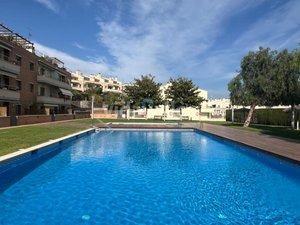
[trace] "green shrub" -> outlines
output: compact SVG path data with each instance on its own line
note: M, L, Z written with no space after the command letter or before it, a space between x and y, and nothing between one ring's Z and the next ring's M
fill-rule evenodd
M258 124L270 125L289 126L291 123L291 112L283 109L256 109L254 112L251 122L251 123ZM243 108L241 109L235 109L234 112L234 120L235 122L244 123L244 122L247 117L249 110L250 109ZM231 121L231 110L227 110L226 113L226 121ZM296 115L298 118L299 116L299 109Z

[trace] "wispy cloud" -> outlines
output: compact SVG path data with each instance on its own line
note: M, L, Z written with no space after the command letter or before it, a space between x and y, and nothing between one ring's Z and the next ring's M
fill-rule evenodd
M56 49L48 47L38 43L35 43L35 46L39 52L47 55L52 57L56 57L62 60L68 68L69 69L73 71L78 70L84 71L86 73L98 73L100 72L107 73L109 72L109 68L107 64L102 60L99 59L91 61L92 60L85 60L74 57L66 53Z
M49 9L57 13L59 10L59 8L57 4L54 0L34 0L37 2L43 5Z
M112 71L126 79L130 79L141 74L153 73L162 81L166 81L170 76L179 75L188 76L195 80L202 88L206 88L218 95L226 93L227 83L239 67L240 58L248 51L252 50L261 44L277 48L281 46L286 47L292 45L292 41L299 40L299 21L300 2L296 0L287 1L286 4L276 5L270 11L250 26L249 30L244 29L241 33L234 37L231 42L219 49L214 48L226 33L226 23L236 14L241 14L258 6L266 1L226 0L221 1L213 0L199 1L195 0L179 1L161 1L155 0L151 1L135 0L130 6L130 10L125 7L119 7L120 10L126 8L126 13L115 13L122 16L118 16L109 21L98 21L99 29L99 43L107 48L114 60ZM129 24L124 22L126 16L132 18ZM213 79L216 85L210 84Z
M261 45L269 46L274 48L291 47L295 46L295 41L299 41L300 37L300 30L299 32L300 24L300 1L296 0L291 1L285 1L287 3L269 12L252 25L251 27L238 38L234 44L237 46L250 46L257 47Z
M96 17L99 30L97 38L101 51L97 52L104 55L85 57L86 60L79 59L61 51L38 44L38 48L44 50L50 55L56 56L64 60L67 66L73 70L78 69L89 73L101 72L116 75L126 82L142 74L153 74L163 83L171 77L182 75L192 78L200 87L209 91L210 97L221 97L227 95L227 84L239 68L241 58L250 50L257 49L259 45L268 46L276 49L296 47L300 39L300 1L296 0L279 1L263 0L252 1L244 0L188 0L184 1L168 0L164 1L154 0L146 1L142 0L120 1L101 2L86 0L87 5L93 2L94 7L99 6ZM88 50L87 47L78 42L73 42L73 46L82 50ZM257 17L251 14L259 8L266 10ZM56 4L53 0L36 0ZM239 23L235 22L236 17L240 18ZM243 24L245 20L248 24Z
M90 50L88 48L82 45L77 42L73 42L72 45L77 48L81 50Z

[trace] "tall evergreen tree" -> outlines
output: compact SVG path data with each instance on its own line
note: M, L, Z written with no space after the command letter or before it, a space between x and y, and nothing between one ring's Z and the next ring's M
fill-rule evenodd
M147 109L151 107L155 107L161 104L162 104L162 99L161 95L160 86L161 84L155 81L155 77L151 75L143 75L139 78L136 78L133 83L133 84L126 86L124 91L128 100L130 101L132 107L136 108L140 107L144 107Z
M291 119L291 126L294 130L295 126L295 105L300 104L300 51L296 50L290 53L286 50L283 50L277 55L276 60L276 73L279 79L280 83L279 83L282 87L281 104L286 105L291 105L292 118Z
M107 105L109 109L119 109L126 104L125 103L124 95L121 93L107 92L102 94L103 100L103 102Z
M84 92L88 99L88 100L92 100L92 96L94 96L95 100L96 103L101 104L103 100L102 97L102 87L99 85L91 83L87 83L85 86L86 89L85 92Z
M200 108L201 104L204 100L203 98L199 96L200 91L199 93L198 87L194 84L192 80L182 77L175 79L170 79L170 85L166 91L166 98L170 100L169 101L170 108L180 109L180 115L182 115L182 108L191 107L195 107Z
M257 52L249 52L242 60L241 65L241 69L237 77L233 78L229 84L228 88L230 92L231 101L235 104L250 105L250 109L247 118L244 123L244 127L248 127L250 123L252 116L256 106L260 105L264 105L271 106L280 104L281 92L281 88L279 84L277 75L274 70L274 63L276 55L276 51L272 51L268 48L262 48L261 46Z

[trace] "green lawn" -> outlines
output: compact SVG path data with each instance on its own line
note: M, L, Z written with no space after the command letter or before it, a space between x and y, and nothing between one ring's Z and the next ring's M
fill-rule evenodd
M142 120L110 119L94 119L92 122L92 119L85 119L81 120L77 120L65 122L34 125L20 127L16 127L4 129L0 129L0 156L16 151L23 148L27 148L47 141L65 136L83 130L90 128L93 125L99 125L104 123L113 122L158 122L156 123L163 122L162 120ZM170 122L175 122L173 121L167 121Z
M264 125L260 125L256 124L252 125L250 123L250 127L246 128L243 127L243 124L239 123L223 122L219 122L207 121L206 123L214 124L217 125L226 126L238 129L250 131L259 133L264 134L272 135L280 137L292 139L296 140L300 140L300 131L294 130L293 130L289 127L278 126Z
M54 139L68 135L91 127L91 119L85 119L83 120L76 120L72 121L49 124L44 124L10 128L4 129L0 129L0 155L4 155L18 150L22 148L27 148L47 141L51 139Z
M99 125L103 123L114 122L138 122L159 123L164 121L160 120L147 120L139 119L141 120L111 119L85 119L81 120L78 120L56 123L43 124L19 127L8 128L4 129L0 129L0 156L16 151L23 148L27 148L47 141L65 136L83 130L90 128L93 125ZM290 128L286 127L270 126L256 125L252 125L248 128L243 128L242 124L223 122L206 122L208 123L225 126L234 127L232 128L247 130L255 132L273 135L281 137L289 138L293 139L300 140L300 131L291 130ZM165 121L167 122L179 122L177 121Z

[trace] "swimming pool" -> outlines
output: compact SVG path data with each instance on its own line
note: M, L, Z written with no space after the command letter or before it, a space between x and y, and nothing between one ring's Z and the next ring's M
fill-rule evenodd
M192 131L103 131L98 133L92 133L66 143L54 146L39 152L47 152L46 156L32 155L21 165L0 170L0 224L75 224L234 224L299 224L300 218L300 167L296 165L246 147L216 138L214 136Z

